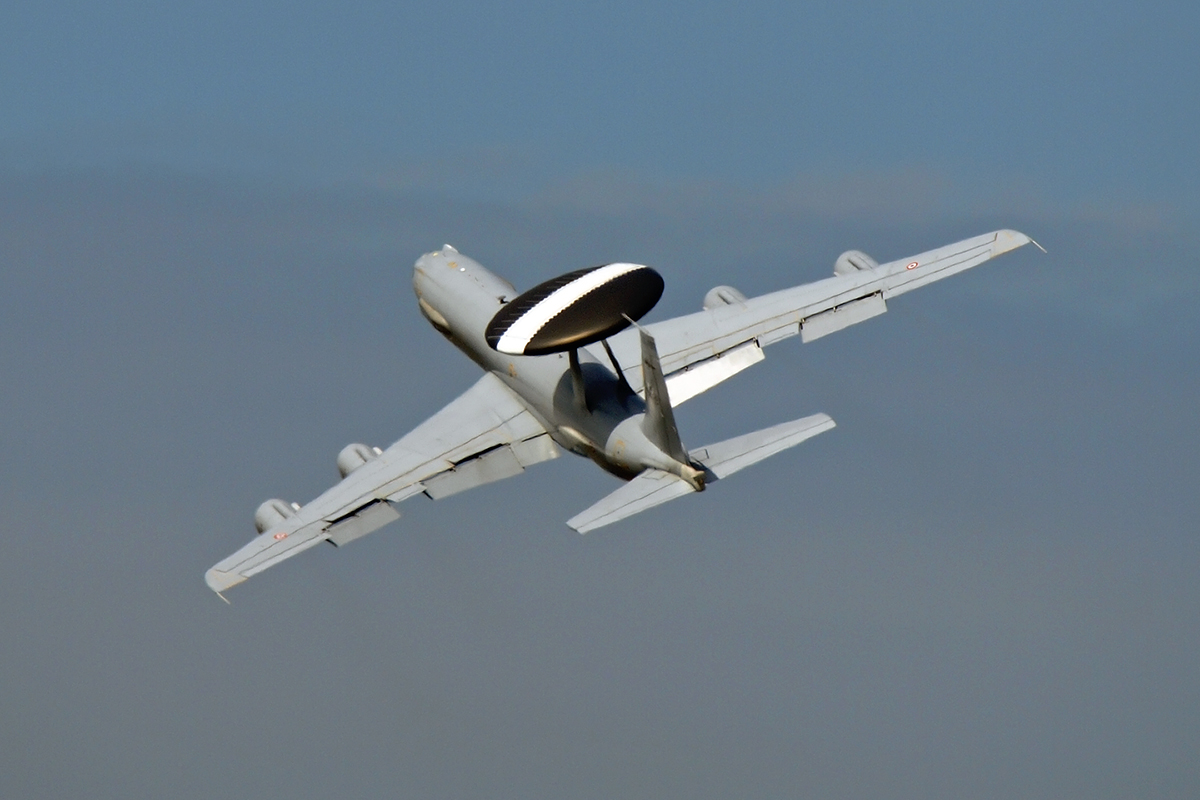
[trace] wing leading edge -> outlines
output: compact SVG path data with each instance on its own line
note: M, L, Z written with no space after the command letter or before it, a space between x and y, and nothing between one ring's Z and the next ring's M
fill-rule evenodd
M405 499L423 493L435 500L522 472L525 467L559 456L558 448L525 404L494 375L488 372L468 390L373 459L366 462L333 487L208 570L204 578L209 587L218 593L325 540L341 546L399 518L398 504Z
M959 273L1032 242L1025 234L1012 230L998 230L895 261L744 300L720 305L703 311L644 326L656 340L672 403L676 405L714 386L763 359L763 347L799 334L807 342L886 312L886 300ZM621 364L638 362L640 342L633 330L614 335L609 343ZM641 391L640 378L632 369L628 377L635 391Z

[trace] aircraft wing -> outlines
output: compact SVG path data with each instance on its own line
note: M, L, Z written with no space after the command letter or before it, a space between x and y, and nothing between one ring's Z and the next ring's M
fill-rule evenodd
M888 299L963 271L1033 241L1027 236L1014 230L999 230L895 261L741 301L730 302L708 310L644 326L655 338L672 405L676 406L763 359L762 347L799 334L805 343L885 312ZM640 362L638 332L629 329L609 339L618 361L627 367ZM641 391L643 381L637 369L624 370L634 390Z
M341 546L399 518L398 503L420 493L438 499L522 472L526 466L559 456L558 448L525 404L494 375L489 372L468 390L387 449L362 464L340 482L207 571L206 583L218 593L277 563L325 541Z

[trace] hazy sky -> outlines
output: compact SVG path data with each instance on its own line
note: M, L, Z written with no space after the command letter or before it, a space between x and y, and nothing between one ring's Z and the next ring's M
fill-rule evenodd
M0 501L0 798L134 798L1192 798L1200 795L1200 392L1199 247L1200 11L1188 3L847 4L833 11L786 3L400 4L41 3L0 10ZM202 572L253 536L252 510L268 496L306 502L336 479L334 455L351 440L386 446L467 387L478 373L419 316L411 290L411 262L447 241L522 287L606 259L652 264L668 284L653 320L691 311L720 282L754 294L824 277L845 248L891 260L999 227L1020 228L1043 243L894 302L885 316L806 346L794 340L768 350L767 361L679 410L683 439L691 447L822 410L839 428L694 496L580 538L563 522L618 485L586 460L566 456L527 475L438 502L413 498L396 524L341 551L322 546L234 589L226 607L203 586Z

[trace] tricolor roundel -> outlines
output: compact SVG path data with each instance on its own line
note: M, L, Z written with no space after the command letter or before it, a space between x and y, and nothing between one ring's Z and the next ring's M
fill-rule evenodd
M573 271L538 285L505 305L490 321L485 331L486 342L498 352L515 355L541 355L565 351L599 341L627 327L630 319L638 320L657 303L664 289L664 281L656 271L646 266L626 263L615 263Z

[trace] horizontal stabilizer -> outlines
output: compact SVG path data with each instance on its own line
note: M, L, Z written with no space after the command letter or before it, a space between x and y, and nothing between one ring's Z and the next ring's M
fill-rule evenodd
M708 481L718 480L835 427L836 423L827 414L816 414L737 437L693 451L691 455L693 460L704 466L709 475Z
M815 414L691 451L691 460L704 468L710 483L718 480L835 427L834 421L826 414ZM649 468L595 504L568 521L568 526L583 534L695 491L690 484L674 474Z
M674 474L654 469L647 469L618 489L568 521L567 525L581 534L612 523L684 495L696 491L690 484Z

